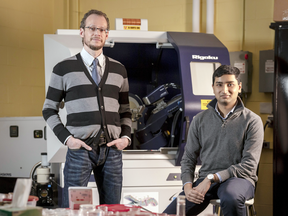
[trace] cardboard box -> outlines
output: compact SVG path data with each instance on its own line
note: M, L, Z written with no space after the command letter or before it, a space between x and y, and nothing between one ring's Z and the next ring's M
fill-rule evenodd
M6 207L8 208L2 207L0 209L0 216L42 216L42 207L28 207L28 206L24 208L16 208Z
M287 21L288 23L288 0L274 0L274 13L273 20L276 22L280 22Z

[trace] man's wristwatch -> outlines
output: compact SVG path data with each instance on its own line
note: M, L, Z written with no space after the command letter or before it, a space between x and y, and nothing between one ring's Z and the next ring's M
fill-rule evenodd
M212 174L208 174L207 177L208 181L209 179L211 183L212 183L216 182L214 180L214 175Z

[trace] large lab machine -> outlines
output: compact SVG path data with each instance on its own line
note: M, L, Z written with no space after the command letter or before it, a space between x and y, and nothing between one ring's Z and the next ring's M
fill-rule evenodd
M195 115L206 108L206 106L213 97L212 84L212 74L216 68L222 64L230 64L228 49L212 34L181 32L161 32L139 31L111 30L103 50L104 54L121 62L127 69L129 84L129 98L132 115L132 144L129 149L123 151L123 182L122 203L128 203L133 198L143 204L146 199L154 201L144 207L154 212L162 212L171 201L182 189L182 183L180 177L180 161L183 153L189 126ZM54 66L60 61L81 51L82 47L81 37L79 35L79 30L59 30L53 35L44 35L45 57L45 72L46 92L48 87L51 74ZM54 135L51 129L47 126L47 146L48 160L52 165L53 173L58 173L59 186L63 187L63 166L67 149ZM65 101L64 108L60 110L59 115L65 125ZM93 180L88 184L97 190ZM61 187L59 191L61 196Z

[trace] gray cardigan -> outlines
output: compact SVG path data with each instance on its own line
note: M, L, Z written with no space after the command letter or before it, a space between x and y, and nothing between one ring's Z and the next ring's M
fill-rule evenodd
M85 65L79 53L78 54L62 61L54 67L46 97L43 107L43 116L49 126L61 142L64 143L67 137L72 135L76 138L84 140L94 137L102 126L106 136L112 139L116 139L123 136L131 137L131 113L129 103L129 87L126 69L122 64L108 57L105 57L106 61L105 71L100 83L96 85ZM64 125L58 115L60 103L64 100L67 113L67 123Z
M201 163L201 167L199 171L199 178L204 178L209 174L219 173L223 181L233 177L248 179L254 186L258 179L256 173L262 149L264 135L263 124L261 118L250 110L245 108L240 98L238 98L238 103L233 113L225 120L222 119L215 110L216 99L212 100L208 105L208 109L196 115L193 120L190 126L184 154L181 163L181 176L183 184L187 182L193 182L194 178L194 174L198 156L200 156Z

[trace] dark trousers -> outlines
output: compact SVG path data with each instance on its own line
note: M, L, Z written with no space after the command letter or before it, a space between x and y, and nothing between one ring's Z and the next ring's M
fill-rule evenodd
M210 189L206 193L204 202L200 204L196 204L186 200L186 215L197 215L203 211L209 204L211 199L219 199L220 197L221 202L220 206L222 210L224 215L231 216L245 216L246 212L245 201L254 197L254 193L255 189L252 183L245 179L241 178L236 178L234 177L229 179L222 183L215 183L211 185ZM177 199L174 199L170 205L164 210L164 213L171 214L176 214ZM194 182L193 187L197 186L201 182L203 181L203 178ZM179 195L185 195L183 190Z
M93 151L88 151L84 149L72 150L68 148L64 170L64 184L63 201L62 207L65 208L69 207L68 188L72 186L75 187L83 186L87 186L92 171L93 169L94 177L96 182L100 200L100 204L118 204L120 203L122 187L122 151L116 149L111 147L109 149L105 144L105 148L107 148L107 156L105 162L101 165L97 165L99 161L99 152Z

